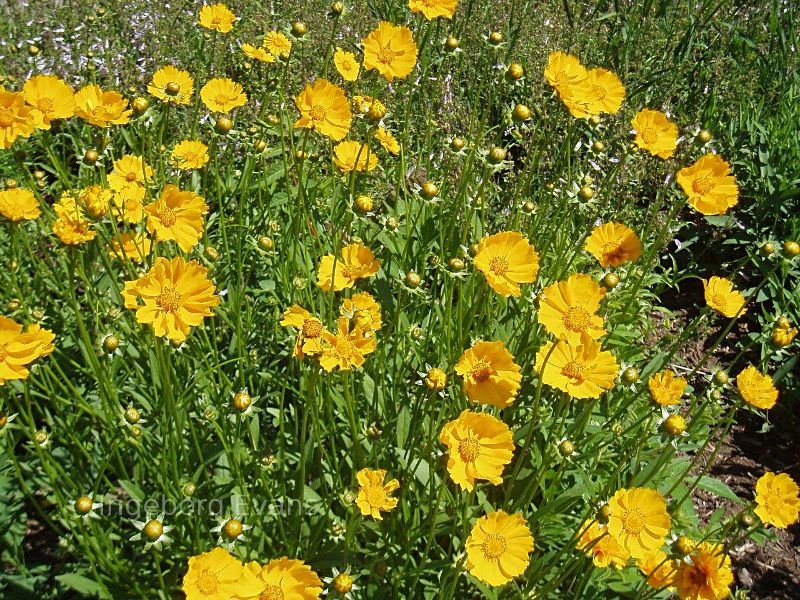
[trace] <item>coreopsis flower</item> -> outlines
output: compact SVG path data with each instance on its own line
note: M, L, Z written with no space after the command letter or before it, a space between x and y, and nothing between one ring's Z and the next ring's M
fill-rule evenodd
M83 207L85 213L89 216L95 219L99 219L107 215L109 211L113 196L113 191L100 185L95 184L87 187L80 191L79 196L79 200Z
M337 258L330 254L323 257L320 262L317 285L324 291L339 291L352 287L358 279L370 277L376 273L380 267L380 263L370 249L361 244L350 244L342 249L342 258Z
M110 189L119 197L120 201L130 200L140 205L145 196L147 185L152 181L153 169L144 160L142 156L126 155L114 161L114 167L107 179ZM131 206L128 211L135 214L129 214L130 220L135 221L141 220L141 211L137 218L135 206Z
M647 109L643 109L635 115L631 122L635 135L634 143L640 148L654 155L664 159L672 157L677 147L678 135L678 129L675 123L671 122L663 112Z
M84 87L74 95L75 107L75 114L82 119L93 125L103 128L107 128L113 125L122 125L127 124L133 111L129 107L129 101L116 91L104 91L99 86L91 84Z
M513 403L521 386L521 380L520 367L514 361L514 357L506 348L502 341L489 342L485 341L480 341L464 352L455 366L456 373L464 378L464 392L472 402L490 404L499 408L506 408Z
M151 81L148 85L148 92L163 102L181 105L189 105L194 91L194 81L189 72L184 70L180 70L171 65L166 65L154 73Z
M592 559L594 565L600 568L614 567L621 570L627 562L629 556L609 533L606 525L601 524L595 520L583 522L580 529L581 534L576 543L576 547Z
M194 556L189 559L188 571L183 579L182 590L186 596L186 600L230 600L235 597L257 597L265 587L252 571L248 569L225 549L218 547L209 552Z
M142 263L146 257L150 255L152 248L151 240L143 233L123 232L119 234L119 240L115 237L111 239L108 255L111 257L121 261L129 260L136 263Z
M664 370L652 376L648 379L648 387L652 398L654 402L662 406L668 406L679 405L681 402L681 398L687 386L687 380L682 377L678 377L672 370Z
M613 388L619 367L612 353L601 350L601 344L593 340L586 334L582 334L580 344L574 345L564 340L544 345L538 352L535 367L536 371L544 383L565 392L574 398L584 399L591 398L599 398L603 391Z
M146 229L160 242L175 240L182 251L189 252L196 246L203 234L203 218L209 208L202 197L191 191L183 191L173 185L165 185L158 200L144 207L147 217Z
M35 131L36 119L35 110L26 104L23 94L0 90L0 149L9 149L18 137L28 137Z
M387 113L387 107L378 99L370 96L354 95L352 101L355 110L361 115L372 121L379 121L385 117Z
M314 600L319 598L323 591L322 582L317 574L301 560L283 557L272 560L263 566L254 561L247 564L246 568L253 574L262 586L262 590L253 596L239 593L234 597L238 600L278 599L307 600Z
M481 239L478 245L478 251L474 258L474 263L477 269L483 273L488 283L496 292L505 297L512 296L520 296L521 292L520 283L534 283L539 270L539 256L536 250L520 232L501 232Z
M359 172L370 171L374 170L377 165L377 156L367 144L360 144L355 141L349 140L338 143L334 148L334 154L333 163L344 173L355 171Z
M71 118L75 112L74 91L69 85L57 76L49 75L36 75L25 82L22 92L26 103L34 108L35 126L40 129L49 129L53 120Z
M605 69L599 68L589 70L585 84L590 88L591 92L587 99L588 100L587 111L591 114L607 113L614 114L618 112L625 97L625 89L618 76L614 73Z
M352 320L356 326L367 332L380 330L382 327L382 317L380 304L376 301L372 295L367 292L360 292L343 301L340 310L340 314Z
M350 106L344 91L340 88L324 79L317 79L313 85L307 84L303 91L295 97L295 104L301 116L294 124L294 128L305 128L314 130L335 141L342 140L347 134L350 128L352 117Z
M211 5L204 5L200 10L198 24L202 27L222 33L229 33L233 28L236 18L235 14L223 3L218 3Z
M400 484L395 478L384 484L387 472L382 469L373 470L365 467L357 473L357 480L360 485L356 499L356 503L362 515L371 516L379 521L383 519L381 513L393 510L397 505L398 499L390 495L399 488Z
M722 545L702 542L695 546L688 559L679 563L674 578L674 584L678 597L682 600L724 600L730 597L730 587L733 582L733 574L730 567L730 557L725 553Z
M390 131L382 127L378 127L375 133L375 139L377 139L383 148L390 153L396 155L400 152L400 145Z
M92 227L91 223L84 213L83 209L70 193L64 192L59 200L53 207L57 217L52 226L53 233L66 245L78 245L91 240L95 238L97 233Z
M257 47L247 43L243 43L241 47L243 52L247 57L260 62L269 63L273 63L277 58L263 47Z
M637 560L637 564L643 576L646 577L646 582L650 587L658 590L673 587L675 574L675 563L667 557L666 553L660 550L657 550Z
M639 259L642 250L640 241L635 232L624 224L610 222L596 226L586 241L585 249L596 258L602 267L619 266L627 262L633 262Z
M772 331L771 338L772 343L781 348L790 345L798 334L798 327L791 327L791 322L787 319L779 319Z
M534 549L534 539L521 512L509 515L503 509L487 514L477 520L465 544L467 557L466 567L474 577L493 586L501 586L524 573L529 563L529 555Z
M181 342L185 340L192 327L200 325L204 318L212 315L211 309L220 303L220 298L215 293L215 286L207 277L208 270L193 260L187 263L183 257L176 257L170 260L159 256L150 270L137 280L126 282L122 293L125 307L131 309L136 309L136 318L139 323L152 325L156 337L167 337L174 342Z
M53 341L55 336L52 332L37 325L30 325L24 333L23 326L12 319L0 315L0 386L10 380L24 380L30 375L27 366L37 360L50 354L54 349Z
M209 162L208 150L208 146L202 142L197 140L185 140L178 143L173 149L171 155L171 161L174 166L181 170L186 170L199 169L205 166Z
M788 474L784 473L776 475L771 472L766 472L757 482L755 488L755 499L757 506L754 511L763 523L772 525L779 528L785 528L797 522L800 514L800 498L798 486Z
M32 220L38 218L41 214L39 203L33 192L31 190L20 188L11 188L13 189L0 190L0 215L14 222L25 220Z
M576 345L580 343L581 335L585 334L595 341L606 334L602 317L596 314L599 309L600 302L605 294L605 288L601 287L591 276L583 274L573 274L565 281L560 281L544 288L539 298L538 322L549 332L559 338L565 339L570 343Z
M704 290L704 294L707 305L711 308L725 316L731 318L745 314L746 310L745 306L747 302L746 298L738 291L734 289L731 281L727 279L715 276L711 276L709 280L703 280Z
M432 20L438 17L443 17L451 20L457 7L458 0L409 0L408 5L412 12L417 13L421 12L427 20Z
M441 392L446 387L447 381L447 375L445 371L438 367L430 367L423 375L422 383L429 389L434 391Z
M664 498L657 490L646 488L619 489L609 501L610 514L608 524L608 532L620 545L626 553L635 558L644 558L650 553L660 550L671 527L671 522Z
M320 319L314 316L307 310L295 304L285 311L280 324L285 327L292 327L298 330L297 336L293 351L293 356L299 358L306 356L317 356L322 350L323 335L325 328Z
M288 58L292 49L292 42L284 33L273 31L265 34L262 44L269 52L275 56L279 56L284 58Z
M228 113L236 108L245 105L248 98L241 85L228 78L216 78L208 81L202 88L200 93L201 99L207 108L213 112Z
M749 365L736 376L736 386L741 396L750 405L762 409L769 409L773 407L777 401L779 395L771 377L758 371L755 367Z
M706 154L690 166L682 169L677 173L676 180L687 196L689 204L696 210L704 215L724 215L729 209L738 203L739 189L735 178L731 173L731 165L719 156L714 154Z
M390 83L396 78L405 79L412 71L416 64L418 51L411 31L408 27L397 26L385 21L381 21L378 27L374 30L363 40L364 56L364 67L368 70L376 69Z
M358 77L360 69L360 64L355 55L351 52L349 52L337 47L334 56L334 63L337 70L344 80L349 81L356 81Z
M318 356L320 364L328 373L336 369L343 370L351 370L364 364L366 355L376 350L376 341L374 336L365 336L363 330L357 327L351 329L349 319L341 316L337 321L337 329L335 333L323 329L322 335L323 343L321 352Z
M502 473L505 465L509 464L513 456L514 447L513 436L507 424L487 413L473 412L465 409L458 418L443 425L439 440L448 447L448 460L447 467L453 481L462 489L472 491L476 480L485 480L495 485L502 484Z
M588 76L588 72L576 56L559 51L549 53L548 63L544 71L544 75L548 83L556 90L560 97L571 96L571 88L584 82Z

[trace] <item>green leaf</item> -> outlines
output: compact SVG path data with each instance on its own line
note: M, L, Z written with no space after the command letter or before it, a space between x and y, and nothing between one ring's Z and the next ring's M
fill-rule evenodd
M73 573L69 573L54 577L57 581L68 588L84 595L88 595L101 598L110 598L103 587L96 582L82 575Z
M743 501L732 491L728 485L712 477L703 475L697 483L697 487L703 490L722 498L730 500L743 505Z

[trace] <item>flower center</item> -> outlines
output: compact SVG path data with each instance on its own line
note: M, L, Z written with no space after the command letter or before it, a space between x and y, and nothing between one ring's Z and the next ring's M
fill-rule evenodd
M509 269L509 262L507 257L503 256L498 256L491 259L489 266L490 270L497 275L500 276L504 275Z
M378 53L378 61L384 65L388 65L394 61L396 57L400 56L401 53L396 52L387 47L382 47Z
M380 507L384 505L386 499L386 495L383 488L378 486L371 486L367 492L367 498L368 502L371 506Z
M156 304L165 312L174 312L178 309L181 296L175 289L168 285L167 285L162 288L162 292L156 299Z
M283 592L279 586L267 585L265 589L261 593L258 600L283 600L285 597Z
M714 186L714 181L710 175L706 175L695 179L692 183L692 190L698 194L703 195L709 192Z
M9 109L0 109L0 127L5 128L11 127L14 122L14 113Z
M353 69L354 68L354 64L349 58L345 58L342 62L342 69L345 71L349 71Z
M216 96L215 101L218 105L224 105L228 103L230 98L226 95L221 93Z
M357 265L345 265L342 270L342 275L349 279L354 279L360 276L361 271L361 267Z
M638 508L630 508L632 509L625 510L622 517L622 526L626 533L633 535L638 535L644 528L646 519L644 513Z
M196 585L198 592L204 596L210 596L216 593L218 589L219 582L215 574L205 570L202 571L197 579Z
M775 489L771 489L764 495L762 504L768 513L772 513L776 512L776 509L781 508L784 504L779 490Z
M573 379L579 382L583 381L583 376L584 366L577 362L571 361L566 364L562 369L561 374L570 379Z
M318 338L322 330L322 326L321 322L315 319L306 319L303 324L302 329L303 335L308 338Z
M54 101L50 98L40 98L37 104L37 108L44 113L51 113L54 109Z
M476 438L467 438L459 441L458 451L460 456L464 462L474 462L480 454L480 447Z
M352 356L355 352L355 348L353 344L347 336L337 336L335 347L335 351L338 356L342 358L348 358Z
M622 255L621 241L617 240L615 241L611 241L604 243L601 250L604 258L607 262L618 260Z
M711 297L711 304L718 306L726 306L726 297L722 294L718 293L714 293Z
M483 361L479 361L473 368L471 374L473 379L477 382L481 382L485 381L491 376L492 370L489 364Z
M590 323L590 316L588 312L581 307L571 307L563 319L564 326L569 330L575 332L581 332L586 331Z
M136 181L137 177L135 173L134 172L130 172L126 174L125 179L127 182L131 183Z
M164 205L158 212L159 217L163 225L167 227L170 227L174 225L177 219L175 212L168 206Z
M658 137L656 131L651 127L646 127L640 134L643 141L647 144L654 144L657 140Z
M607 94L607 91L601 86L594 86L594 91L598 100L602 100L606 98Z
M315 123L320 122L325 120L327 116L327 109L323 106L319 104L316 104L311 107L310 114L311 118Z
M507 550L507 542L505 536L498 534L489 534L485 539L481 547L486 558L491 559L495 559L502 555Z

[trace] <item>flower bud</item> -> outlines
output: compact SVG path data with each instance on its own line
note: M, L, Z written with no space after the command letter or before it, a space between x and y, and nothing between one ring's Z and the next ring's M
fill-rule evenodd
M504 42L504 36L501 32L493 31L489 35L489 42L494 45L498 45Z
M639 372L636 368L632 367L627 367L622 374L622 378L625 383L631 384L636 382L639 378Z
M354 204L357 210L362 213L367 213L373 210L373 201L371 197L366 195L360 195L356 197Z
M267 143L263 140L257 140L254 144L254 148L259 152L263 152L267 147Z
M300 21L295 21L292 25L292 32L296 37L300 37L306 34L308 30L306 24Z
M464 139L460 137L454 137L450 143L451 149L457 152L463 149L465 145Z
M397 218L393 216L391 216L386 219L386 226L389 230L393 231L397 229L399 226L399 222Z
M695 544L689 537L682 535L675 540L672 546L673 551L680 556L687 556L693 552Z
M555 187L555 184L552 182L549 182L545 183L545 189L548 191L554 191Z
M492 146L489 150L488 154L490 162L497 164L505 160L507 155L507 151L505 148L494 146Z
M662 426L667 434L673 437L678 437L686 431L687 424L684 418L680 415L676 414L672 414L663 422Z
M269 251L273 250L274 246L274 241L270 237L262 235L258 239L257 243L259 248L264 251Z
M49 437L46 431L42 430L37 430L34 434L33 438L36 443L40 445L44 444L48 441Z
M232 403L232 407L236 410L242 412L246 411L250 407L252 403L252 399L248 392L243 390L243 391L238 392L233 396Z
M102 342L103 349L108 353L112 353L118 349L120 344L119 338L112 334L108 334L110 335L105 336Z
M727 384L729 380L729 376L727 372L723 370L719 370L714 373L712 380L717 385L723 385Z
M188 482L182 487L182 492L186 497L190 497L194 495L196 491L196 486L193 482Z
M19 300L17 299L12 299L8 301L7 306L9 311L14 311L18 309L19 309L20 305L21 305ZM11 270L15 270L17 269L13 269Z
M88 514L92 510L93 506L93 500L89 496L83 495L75 499L74 507L77 512L81 514Z
M575 452L575 448L573 443L569 440L565 439L559 444L558 449L560 454L564 457L569 457Z
M527 106L523 104L517 104L514 108L512 115L515 121L528 121L531 117L531 109Z
M93 164L99 160L99 155L97 151L93 149L87 149L84 154L84 160L86 163Z
M586 185L581 187L579 191L581 198L585 200L589 200L593 198L594 192L590 186Z
M800 244L794 241L785 241L782 247L785 254L790 257L794 257L800 254Z
M8 424L9 420L8 415L4 411L0 411L0 429L2 429Z
M616 274L612 273L608 273L602 278L601 282L603 286L610 290L615 288L620 282L620 278Z
M752 515L747 512L741 512L738 518L738 524L742 529L746 529L751 527L755 524L755 520Z
M216 262L219 258L219 253L214 247L210 246L206 246L203 252L205 257L211 262Z
M424 182L421 187L421 194L427 198L431 199L436 197L439 193L439 189L437 185L431 182Z
M243 533L243 525L241 521L237 519L232 518L225 523L223 527L223 532L229 539L234 540Z
M760 249L763 255L768 256L772 255L775 251L775 247L773 243L771 242L765 242L761 247Z
M459 48L460 44L459 40L452 36L448 36L445 42L445 46L448 51L454 51Z
M141 115L147 110L149 106L149 102L146 98L142 97L138 97L133 100L132 106L133 112L137 115ZM170 83L169 85L175 85L178 88L177 84ZM167 87L167 93L169 93L169 86ZM174 93L177 94L180 88Z
M343 2L336 1L338 2L332 2L330 9L332 13L336 15L340 15L342 14L344 10L344 6Z
M266 121L268 124L273 126L278 124L279 123L279 119L278 115L270 114L266 116Z
M601 117L598 115L593 115L589 117L589 121L592 125L596 126L600 124L601 122Z
M463 260L459 258L453 257L448 260L448 265L452 271L459 272L465 268L465 264Z
M39 54L40 50L38 46L34 45L30 45L28 48L28 52L31 56L35 56Z
M526 201L523 205L522 208L525 213L530 214L535 210L535 206L534 202L530 201Z
M524 68L521 64L517 63L511 63L507 70L507 76L513 80L519 80L524 76L525 72Z
M138 426L134 426L130 428L130 433L132 437L137 438L141 437L142 433L142 431Z
M5 184L7 189L15 189L18 187L18 183L15 179L11 178L7 178L9 179L6 179Z
M607 504L603 504L598 510L597 514L596 519L599 523L603 524L607 523L611 514L611 507Z
M712 138L712 135L710 131L706 129L702 129L697 135L697 138L699 142L704 144L710 142Z
M438 367L434 367L429 369L424 378L424 384L430 389L436 391L441 391L446 387L447 381L447 376L444 370Z
M129 407L125 412L125 418L128 423L133 424L138 423L141 418L140 411L133 407Z
M332 583L333 588L340 594L347 594L352 590L353 586L353 579L348 573L344 572L345 573L341 573L335 577Z
M407 286L413 289L417 288L421 283L421 277L417 273L413 271L409 271L405 276L405 282Z
M222 134L226 134L232 130L233 126L233 122L229 117L222 115L216 120L215 127L218 133Z
M596 152L601 152L606 149L605 148L605 144L601 141L600 140L596 140L592 145L592 150Z
M154 541L161 537L164 532L164 528L162 523L156 519L152 519L147 522L143 529L143 532L146 537L152 541Z

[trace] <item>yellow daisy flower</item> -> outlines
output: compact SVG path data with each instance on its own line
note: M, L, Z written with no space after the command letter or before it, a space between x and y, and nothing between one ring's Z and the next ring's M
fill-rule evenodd
M397 26L385 21L381 21L377 29L373 31L363 40L364 56L364 68L368 70L377 70L390 83L396 78L405 79L412 71L416 65L418 51L411 31L408 27Z
M514 362L514 358L501 341L490 342L480 341L462 354L455 367L456 373L464 378L464 392L472 402L494 405L499 408L506 408L512 404L521 386L521 380L520 367Z
M373 470L365 467L357 473L357 480L360 486L357 494L356 503L363 516L371 516L379 521L383 519L381 513L393 510L397 505L398 499L390 495L401 486L395 478L384 484L386 473L384 469Z
M213 112L228 113L237 108L246 104L248 98L240 84L235 82L228 78L216 78L208 81L202 88L200 93L201 99L207 108Z
M320 262L318 274L318 286L324 291L339 291L352 287L358 279L370 277L376 273L380 267L380 263L370 249L361 244L350 244L342 249L342 257L338 259L330 254L323 257Z
M523 574L528 567L530 554L534 549L534 539L521 512L510 515L501 509L479 518L466 541L467 568L474 577L492 586L500 586Z
M190 558L188 570L183 579L182 590L186 596L186 600L229 600L238 594L248 597L257 597L264 586L260 580L237 559L224 549L218 547L210 551Z
M602 317L596 314L606 291L592 277L582 274L573 274L565 281L560 281L544 288L538 300L539 307L538 321L549 332L559 338L565 339L572 344L580 343L581 335L585 334L595 341L606 334Z
M349 81L356 81L358 77L360 69L360 65L359 62L354 54L337 47L334 56L334 63L337 70L344 80Z
M123 125L129 123L132 110L128 108L129 101L116 91L103 91L98 85L87 85L76 93L74 97L75 105L75 114L82 119L93 125L106 129L112 125Z
M262 46L267 49L271 54L285 58L288 58L292 49L292 42L287 36L280 32L273 31L265 34Z
M642 250L640 240L634 231L623 224L610 222L596 226L586 241L585 249L597 259L602 267L619 266L627 262L634 262L640 258Z
M776 403L779 395L778 391L775 387L772 379L769 375L763 374L751 365L740 372L736 378L736 386L743 399L750 405L762 409L771 409Z
M71 118L75 113L74 91L68 84L58 77L51 75L36 75L25 82L22 92L26 103L35 109L34 115L37 129L49 129L53 120Z
M658 405L665 406L679 405L683 394L687 385L687 379L679 377L671 370L664 370L650 377L648 381L648 387L652 398Z
M544 345L538 352L535 367L536 371L544 383L565 392L574 398L584 399L591 398L599 398L603 391L613 388L619 367L613 355L607 351L602 351L600 343L592 340L588 335L582 334L579 345L573 345L564 340Z
M696 210L704 215L723 215L732 207L738 204L739 189L735 177L731 173L731 165L716 154L706 154L690 166L680 170L676 177L677 182L688 197L689 204Z
M432 20L438 17L443 17L447 19L452 19L457 6L458 0L409 0L408 5L413 13L422 13L427 20Z
M320 364L328 373L336 369L343 370L350 370L362 366L365 361L365 356L373 352L376 348L376 341L374 336L366 336L364 331L356 326L351 331L349 318L341 316L337 321L338 327L336 333L325 330L321 332L323 343L321 352L318 357Z
M626 564L629 557L619 545L614 537L609 535L607 526L601 524L595 520L583 522L580 529L581 534L575 546L592 559L594 565L600 568L614 567L621 570Z
M662 112L648 109L643 109L635 115L631 122L635 135L634 143L640 148L654 155L664 159L672 157L676 149L679 134L677 126Z
M619 489L609 501L610 514L608 524L609 533L629 555L635 558L644 558L650 553L660 550L671 527L671 522L664 498L657 490L646 488Z
M159 242L174 240L183 252L190 252L196 246L203 234L203 217L208 211L208 207L203 198L191 191L183 191L173 185L165 185L158 200L144 207L147 217L146 227L149 233Z
M35 109L25 104L24 94L0 90L0 149L9 149L18 137L27 138L35 131L37 119Z
M25 220L32 220L38 218L41 214L39 203L34 194L31 190L20 188L11 188L13 189L0 190L0 215L11 221L15 222Z
M539 256L535 249L521 233L515 232L500 232L480 240L474 262L476 268L484 274L488 283L495 291L503 296L520 296L521 292L520 283L534 283L539 270Z
M320 320L305 309L295 304L284 312L282 321L279 323L285 327L292 327L298 330L297 336L293 352L293 356L297 358L302 358L307 355L312 356L318 355L322 350L323 335L325 328Z
M208 146L202 142L197 140L185 140L175 145L171 154L171 162L177 169L186 170L199 169L205 166L209 162L208 150Z
M798 486L788 474L784 473L776 475L771 472L766 472L757 482L755 488L755 499L757 506L754 511L763 523L772 525L779 528L785 528L797 522L800 515L800 499Z
M273 560L263 566L254 561L249 563L246 567L254 575L263 587L260 593L253 596L244 596L241 592L234 597L238 600L255 600L259 599L272 600L286 599L297 600L314 600L319 599L323 591L323 584L316 572L301 560L283 557Z
M204 28L222 33L230 33L237 18L224 3L217 3L212 5L204 5L200 10L198 24Z
M742 294L733 288L732 282L727 279L714 276L707 280L703 280L705 300L708 306L716 311L729 318L744 315L746 311L745 305L747 301Z
M378 161L377 156L370 148L367 144L360 144L355 141L349 140L338 143L334 148L334 156L333 161L337 168L345 173L354 171L361 172L374 170L377 166Z
M681 600L724 600L730 597L730 587L733 582L733 574L730 567L730 558L724 552L722 545L717 545L706 542L698 544L687 560L679 562L675 575L674 584L678 595Z
M148 92L164 102L180 105L189 105L194 92L194 81L188 71L180 70L170 64L163 67L154 73L151 81L148 85Z
M350 128L352 117L350 106L344 91L340 88L324 79L317 79L313 85L308 84L302 92L295 98L295 104L301 116L294 124L294 128L305 128L314 130L335 141L342 140L347 134Z

